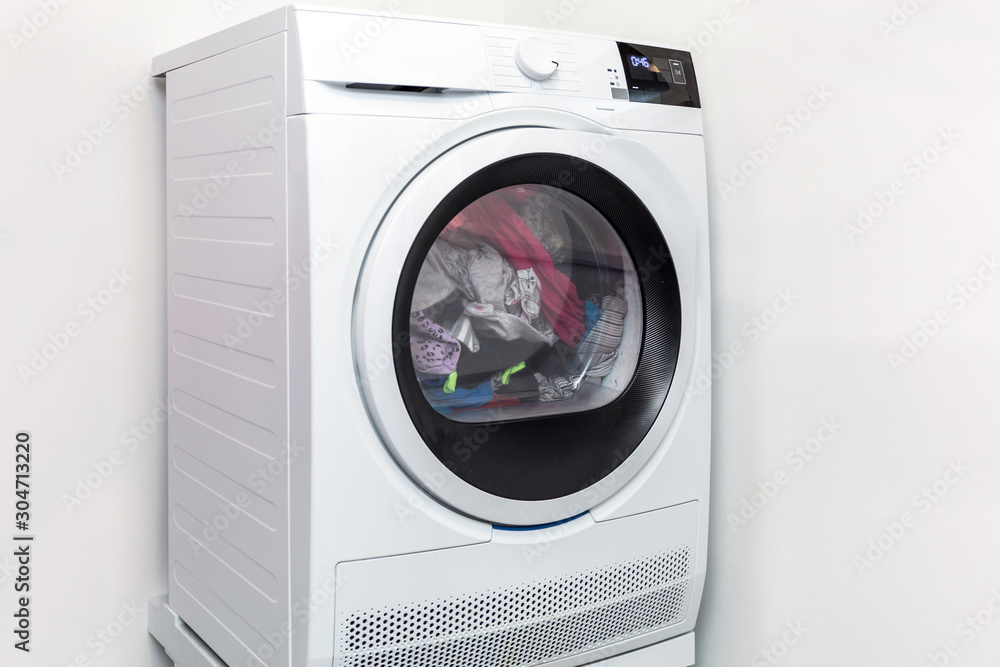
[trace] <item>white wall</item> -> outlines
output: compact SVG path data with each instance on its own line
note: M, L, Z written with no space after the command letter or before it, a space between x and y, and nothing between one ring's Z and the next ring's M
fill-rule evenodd
M970 301L954 290L997 271L982 262L1000 251L997 201L1000 88L999 5L979 2L714 0L707 2L568 0L521 1L402 0L406 12L549 26L692 46L702 41L696 61L703 99L712 196L715 347L720 352L739 340L746 352L717 369L710 572L699 628L699 665L920 666L953 641L951 664L991 667L1000 653L1000 623L986 605L1000 610L997 507L1000 281L986 282ZM159 0L148 2L6 0L0 18L0 114L4 216L0 217L0 311L4 316L0 394L0 435L8 447L0 483L0 515L12 519L13 434L27 429L33 436L34 652L27 659L2 645L0 664L68 665L82 655L86 664L133 667L163 661L145 630L145 600L165 590L164 432L156 417L164 389L163 84L148 86L151 56L282 4L263 0ZM22 380L17 370L71 323L80 327L38 376ZM867 229L845 230L895 182L899 195ZM10 556L0 558L0 613L10 627L14 598ZM819 432L824 419L837 425L820 452L799 465L793 451ZM88 134L100 143L69 173L52 166ZM766 146L774 152L728 193L717 185ZM59 11L23 43L17 36L45 2ZM947 150L924 172L906 163L936 143ZM129 603L142 612L108 647L98 632L116 633ZM957 462L966 470L939 485L934 504L918 498ZM889 357L915 336L922 347L895 368ZM97 488L79 505L65 506L87 475ZM762 505L744 526L735 524L744 498ZM773 499L751 496L781 471ZM128 275L119 293L107 289L117 270ZM769 310L779 294L791 295L780 316ZM907 511L911 526L881 535ZM859 561L879 539L889 550ZM797 110L803 119L797 129L782 120ZM339 4L381 9L381 0ZM980 611L979 631L964 620ZM105 300L99 313L86 300ZM798 623L801 639L785 629Z

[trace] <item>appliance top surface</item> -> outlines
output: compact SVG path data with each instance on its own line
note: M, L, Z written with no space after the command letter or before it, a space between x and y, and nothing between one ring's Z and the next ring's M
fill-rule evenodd
M597 34L501 23L481 22L452 18L412 14L392 10L396 7L403 7L403 0L389 0L386 10L371 10L328 7L304 4L292 4L263 14L197 40L170 50L154 58L153 76L162 76L168 71L288 29L290 23L295 20L294 13L299 13L298 19L308 21L309 13L355 15L461 25L513 29L564 36L572 36L621 42L630 42L625 37L605 34ZM643 40L642 44L653 47L676 48L668 44Z
M509 106L516 98L522 106L573 107L584 102L620 113L630 107L647 120L634 123L627 114L618 127L701 134L700 99L692 55L682 49L557 30L398 14L403 0L390 0L385 10L374 12L288 5L154 58L154 73L159 75L277 35L286 34L289 113L335 113L351 106L353 113L369 113L356 107L362 95L377 91L398 93L485 92L506 97L497 107ZM317 104L316 99L331 100L335 94L344 102ZM402 114L405 105L399 104L390 115Z
M393 18L431 22L526 30L535 33L543 32L556 35L603 39L624 42L632 41L623 36L616 35L589 33L524 25L470 20L428 15L413 14L393 10L393 7L402 8L404 4L403 0L389 0L385 10L373 10L338 8L296 3L275 11L282 12L288 10L295 12L312 12L361 15L376 17L384 17L389 16ZM648 46L678 48L674 45L659 42L643 40L642 43Z

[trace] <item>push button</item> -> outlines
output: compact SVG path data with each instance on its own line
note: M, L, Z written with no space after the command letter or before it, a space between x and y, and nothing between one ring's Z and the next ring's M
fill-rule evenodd
M683 66L680 60L669 60L669 62L671 73L671 77L674 84L681 85L686 85L686 78Z

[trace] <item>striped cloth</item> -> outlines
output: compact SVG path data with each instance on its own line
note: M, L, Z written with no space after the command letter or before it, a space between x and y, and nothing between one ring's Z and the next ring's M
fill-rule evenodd
M589 359L602 357L614 353L620 345L623 333L624 317L628 310L628 304L619 291L619 294L605 296L602 301L602 311L599 319L590 332L581 342L578 347L578 357L585 365Z

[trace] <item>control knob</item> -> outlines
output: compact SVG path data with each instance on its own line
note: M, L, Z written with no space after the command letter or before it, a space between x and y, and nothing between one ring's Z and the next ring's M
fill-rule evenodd
M558 67L555 50L551 44L538 37L528 37L520 42L515 49L515 61L520 70L527 76L535 80L545 80L552 76Z

